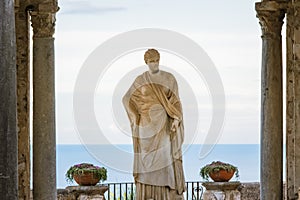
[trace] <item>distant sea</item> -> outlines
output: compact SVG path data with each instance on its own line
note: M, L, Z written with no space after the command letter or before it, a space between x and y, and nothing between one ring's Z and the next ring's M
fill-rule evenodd
M84 162L90 162L96 165L104 166L108 172L108 178L106 182L110 182L114 183L119 182L133 182L132 171L132 145L94 145L90 146L78 145L57 145L57 188L64 188L72 184L68 183L65 179L65 173L72 165ZM199 175L200 168L205 165L217 160L230 163L238 167L240 176L239 181L244 182L259 182L260 172L260 145L256 144L221 144L215 145L211 152L206 157L200 158L201 145L194 144L184 147L183 160L184 169L186 181L202 181L202 179ZM121 152L125 152L129 157L124 156ZM118 148L119 153L115 151Z

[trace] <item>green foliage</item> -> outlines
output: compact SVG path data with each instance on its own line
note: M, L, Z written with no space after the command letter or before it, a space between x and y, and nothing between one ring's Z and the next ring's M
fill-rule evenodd
M239 176L239 172L238 168L228 163L224 163L220 161L215 161L210 164L205 165L205 166L200 169L200 175L204 180L208 181L209 177L209 174L212 172L216 172L220 170L224 170L231 171L233 170L235 173L235 177L238 178Z
M78 175L82 174L86 172L94 173L99 179L100 177L100 181L104 181L107 180L107 172L106 168L97 166L92 165L94 164L86 163L80 163L82 164L77 164L69 168L65 175L67 181L69 182L73 182L74 178L74 175Z

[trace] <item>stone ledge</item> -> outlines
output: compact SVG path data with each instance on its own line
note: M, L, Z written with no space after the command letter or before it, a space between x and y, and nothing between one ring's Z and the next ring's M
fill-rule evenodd
M207 189L205 190L216 190L220 191L231 190L235 190L242 184L239 182L205 182L201 184Z
M103 195L108 189L108 186L67 186L65 190L69 193L77 193L91 195L99 194Z

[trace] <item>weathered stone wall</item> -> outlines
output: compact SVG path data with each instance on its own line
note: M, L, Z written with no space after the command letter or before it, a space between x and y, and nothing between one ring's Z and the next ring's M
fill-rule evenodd
M239 189L239 190L241 193L241 200L260 200L260 183L258 182L250 182L248 183L242 183ZM285 189L285 184L283 184L283 196L284 196L283 200L285 200L286 199L285 194L286 194Z
M0 169L0 200L18 200L17 177L17 134L16 101L17 97L16 92L16 60L15 29L14 4L14 0L6 0L4 1L0 1L0 13L1 17L0 24L0 92L1 96L0 101Z
M287 89L286 87L287 93L286 100L287 104L286 115L286 139L287 143L286 148L287 156L287 199L293 200L298 198L298 189L300 186L300 125L299 121L300 119L300 0L295 0L290 2L290 4L287 10L287 39L286 37L287 45L287 65L286 69Z
M18 128L18 192L18 196L19 200L29 200L30 184L30 134L29 130L30 106L30 80L29 76L30 70L30 63L29 40L30 42L29 33L29 19L28 12L26 12L26 1L15 1L15 19L16 27L17 63L17 106Z
M260 184L258 183L242 183L239 189L239 190L241 193L241 199L244 200L259 200L260 198Z

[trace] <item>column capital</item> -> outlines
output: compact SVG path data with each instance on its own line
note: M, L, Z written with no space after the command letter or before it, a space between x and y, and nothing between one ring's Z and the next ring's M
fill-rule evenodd
M261 26L262 32L262 37L267 37L276 38L281 37L281 31L286 10L287 4L285 3L279 3L275 1L269 1L265 2L260 2L255 4L255 8L257 12L257 17L259 18L259 22Z
M53 37L53 35L55 31L55 23L56 19L55 17L56 13L59 9L59 8L56 3L51 5L47 4L44 4L46 5L41 4L40 6L39 4L37 11L35 10L30 12L32 25L33 29L33 37L36 38L46 38Z

